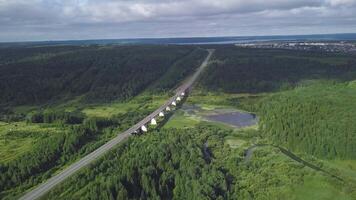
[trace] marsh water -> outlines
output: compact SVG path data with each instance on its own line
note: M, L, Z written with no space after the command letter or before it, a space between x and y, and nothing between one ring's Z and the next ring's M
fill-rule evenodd
M255 125L258 123L258 118L255 114L236 110L234 109L223 109L225 108L219 109L207 109L209 110L204 109L197 105L189 105L185 104L182 106L182 110L189 115L193 115L198 116L210 121L220 122L241 128L250 126Z
M257 124L258 120L258 118L253 114L245 112L233 111L235 112L229 112L213 114L205 116L208 120L220 122L232 125L238 127L244 127L251 126Z

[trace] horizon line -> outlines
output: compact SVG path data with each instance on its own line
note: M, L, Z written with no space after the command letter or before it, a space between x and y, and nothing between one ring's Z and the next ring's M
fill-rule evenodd
M343 33L324 33L302 34L282 34L260 35L249 35L243 36L245 35L216 36L190 36L192 37L187 36L177 37L146 37L124 38L103 38L81 39L64 39L42 40L34 40L12 41L0 41L0 44L22 43L43 43L47 42L51 43L60 42L70 42L91 41L95 41L122 40L126 40L130 41L137 40L161 40L168 39L166 40L173 39L198 39L219 38L247 38L252 37L256 38L263 37L286 37L297 36L295 37L302 36L317 36L338 35L356 35L356 32L345 32ZM356 40L356 36L355 39L353 40Z

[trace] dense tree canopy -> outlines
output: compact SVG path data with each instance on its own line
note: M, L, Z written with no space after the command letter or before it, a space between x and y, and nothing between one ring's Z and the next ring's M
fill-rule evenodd
M125 100L138 94L162 76L167 72L171 74L166 82L170 81L167 86L161 86L167 89L173 86L195 67L198 59L204 58L205 54L203 50L199 50L195 47L185 46L112 46L102 47L91 46L87 47L70 47L47 48L48 52L34 48L34 51L27 50L23 52L29 56L16 62L10 61L0 65L0 103L7 104L24 104L45 103L49 101L57 101L61 99L71 98L82 95L85 101L90 102L121 100ZM10 56L18 57L11 53L14 49L0 49ZM178 63L184 63L182 66Z
M336 84L321 83L314 85L305 87L301 87L294 90L274 95L263 100L261 108L259 108L260 122L260 126L262 130L273 142L283 145L300 152L305 152L325 158L356 159L356 101L354 101L356 97L356 91L355 82L350 83Z
M256 49L240 48L233 46L225 46L221 47L217 47L214 56L215 61L208 69L202 78L201 84L203 87L212 91L221 91L235 93L253 93L277 91L281 89L289 89L299 84L301 81L313 79L325 79L348 80L356 78L356 58L349 55L334 54L322 52L312 52L270 49Z
M281 192L286 185L302 180L303 174L296 173L297 165L285 162L272 163L268 160L277 155L262 154L263 159L256 159L249 165L243 163L243 151L236 149L235 150L224 144L224 137L232 132L211 126L204 125L189 129L165 129L134 138L123 144L91 166L77 174L42 198L49 199L54 198L59 199L262 199L283 199L288 197ZM282 170L283 176L278 175Z
M246 161L246 150L257 141L270 142L297 151L325 158L355 159L356 144L355 107L356 87L354 82L345 82L356 77L355 58L348 55L268 49L243 49L228 45L217 46L213 61L200 80L201 88L216 91L257 93L292 89L274 94L235 94L231 99L228 93L220 96L217 104L253 111L260 117L260 130L235 130L198 121L194 128L170 129L161 127L169 118L170 114L147 134L131 138L70 178L42 198L45 199L295 199L290 196L290 186L303 185L304 175L310 175L303 165L283 156L278 148L268 146L262 150L256 149L252 159ZM205 50L192 46L163 45L159 46L95 46L0 47L0 124L6 128L0 130L5 143L9 140L23 140L31 136L33 148L9 161L0 163L0 199L16 199L28 189L46 180L60 169L89 153L145 117L157 107L151 94L159 95L173 90L179 83L196 69L207 54ZM31 131L23 129L14 131L6 130L12 124L37 127ZM353 185L345 182L345 186L336 182L348 194L354 193ZM236 145L232 148L227 141L234 137ZM116 106L114 115L100 112L110 112L111 106ZM135 100L129 99L139 94L144 97ZM46 132L48 127L55 128L56 132ZM91 112L84 112L96 107L104 106ZM333 79L334 81L322 81L314 79ZM201 103L199 98L191 102ZM116 100L115 104L105 103ZM200 90L203 95L207 90Z
M62 132L54 135L45 134L44 138L33 144L35 149L8 163L0 163L0 199L8 195L12 196L21 191L39 183L47 178L55 169L89 153L117 134L117 132L125 130L136 123L153 110L145 109L147 110L133 111L116 115L110 118L98 118L100 117L85 118L80 124L68 125L61 125L66 120L71 118L65 117L68 115L50 115L46 117L46 114L36 113L34 114L41 117L35 119L42 119L34 122L39 123L47 122L45 124L54 123L53 126L57 126L62 127ZM23 133L17 133L19 138L31 134L38 137L39 133ZM12 133L11 137L15 137Z
M206 55L206 51L196 47L171 45L173 46L66 46L44 47L20 47L0 48L0 104L5 105L0 107L0 120L11 123L26 120L28 124L35 123L44 127L49 126L58 127L64 131L53 135L49 133L34 142L31 151L7 163L0 163L0 198L20 192L27 188L37 184L44 180L58 168L90 152L114 136L119 131L123 131L139 121L154 108L145 108L146 102L136 102L142 104L141 109L115 115L109 118L95 117L88 117L76 106L73 111L66 111L61 108L51 107L51 102L63 102L81 95L83 101L79 104L91 102L105 102L113 100L124 100L132 97L149 88L153 91L161 90L168 91L172 89L187 75L195 69ZM39 104L38 108L28 113L11 110L14 105L28 105ZM17 131L18 139L30 136L39 137L36 133L26 133L26 131Z

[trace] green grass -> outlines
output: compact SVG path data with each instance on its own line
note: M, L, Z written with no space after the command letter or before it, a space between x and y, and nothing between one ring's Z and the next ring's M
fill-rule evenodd
M30 151L32 147L35 140L31 138L20 138L22 139L12 140L8 140L0 139L0 163L4 163L13 160L19 156L25 154L25 153Z
M248 94L235 94L219 93L215 93L209 92L207 93L200 91L196 92L193 92L189 98L188 99L187 103L194 104L198 105L204 109L209 110L211 110L219 108L231 108L231 106L226 105L226 99L231 98L235 98L245 96Z
M351 200L355 198L356 197L353 197L349 194L344 193L341 188L337 187L335 184L331 184L326 178L320 175L317 175L313 176L308 176L304 178L304 183L301 185L297 186L293 188L293 196L294 196L296 200Z
M163 127L166 128L191 128L199 124L200 120L201 119L195 118L197 117L187 116L183 111L177 110L169 120Z
M109 118L117 114L121 114L137 109L155 109L162 105L170 96L166 94L151 94L147 92L143 92L143 93L139 95L128 101L119 101L108 103L103 103L89 104L83 103L83 96L79 96L75 98L67 100L63 102L59 102L51 105L43 106L42 109L48 108L55 110L62 110L68 112L78 111L82 111L86 116L91 117L98 117ZM28 113L33 110L37 110L41 107L31 106L18 106L13 108L13 111L17 113Z
M212 92L206 92L197 90L197 92L193 92L188 99L187 103L197 105L206 110L223 109L234 109L240 111L245 111L254 112L253 105L257 104L261 99L270 94L266 93L253 94L243 93L236 94L234 93Z
M270 198L266 198L271 200L278 199L303 200L348 200L355 199L356 197L352 187L353 183L349 182L343 183L324 174L316 171L307 167L304 167L299 163L293 160L271 147L260 147L255 150L251 159L251 163L264 161L265 163L261 169L275 178L279 179L280 183L284 182L289 184L275 188L267 184L264 184L258 181L254 184L260 185L267 188L260 188L260 190L265 190L270 194ZM340 171L343 175L347 175L344 172ZM346 163L341 161L342 165ZM278 167L279 165L284 167Z
M356 80L349 82L348 87L353 88L355 89L356 87Z
M82 112L86 114L87 116L92 117L110 117L116 114L124 113L131 109L137 108L138 104L130 103L110 103L112 104L108 104L91 106L88 107L83 109Z
M110 117L117 114L120 114L128 112L129 110L140 109L144 106L145 109L155 109L162 105L169 97L166 95L153 95L143 94L138 96L127 102L115 102L106 104L94 105L90 105L84 108L83 108L82 112L86 114L87 116L92 117Z
M31 111L32 110L36 109L36 107L34 106L17 106L13 108L13 111L16 113L27 113Z
M24 122L20 122L8 123L0 122L0 163L5 163L15 159L20 156L31 150L36 141L40 140L42 138L52 134L55 134L63 130L57 128L41 126L36 124L27 124Z
M258 137L258 125L254 125L252 126L241 128L232 127L233 129L231 130L233 130L232 134L225 137L225 143L229 145L232 148L247 148L255 142ZM232 126L226 125L224 126L229 127L231 127Z
M324 160L324 163L328 164L326 165L328 166L339 170L343 176L354 180L356 181L356 160Z
M178 109L164 126L164 128L190 128L194 127L199 124L202 125L213 125L222 129L236 129L237 127L227 124L220 122L210 121L203 118L203 115L204 111L196 113L197 114L191 115L183 111L179 110Z
M232 148L238 148L243 146L247 143L246 140L241 139L235 136L228 135L230 136L226 136L225 139L225 143L229 145Z

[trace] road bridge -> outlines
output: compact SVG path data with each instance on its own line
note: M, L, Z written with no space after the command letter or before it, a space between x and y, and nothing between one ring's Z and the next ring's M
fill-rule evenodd
M156 110L139 122L127 130L122 133L118 134L117 136L100 147L82 158L71 165L62 171L58 174L52 177L46 181L30 191L20 198L20 200L32 200L37 199L43 195L48 192L57 185L84 167L91 163L104 154L112 149L118 144L139 131L144 125L147 130L148 125L154 117L158 117L162 113L171 111L170 107L174 106L173 103L177 103L178 98L182 98L188 94L193 84L204 69L208 64L209 60L213 54L214 50L210 49L207 51L209 52L207 56L199 68L195 71L193 75L186 80L180 87L176 89L176 94L172 97L164 104Z

